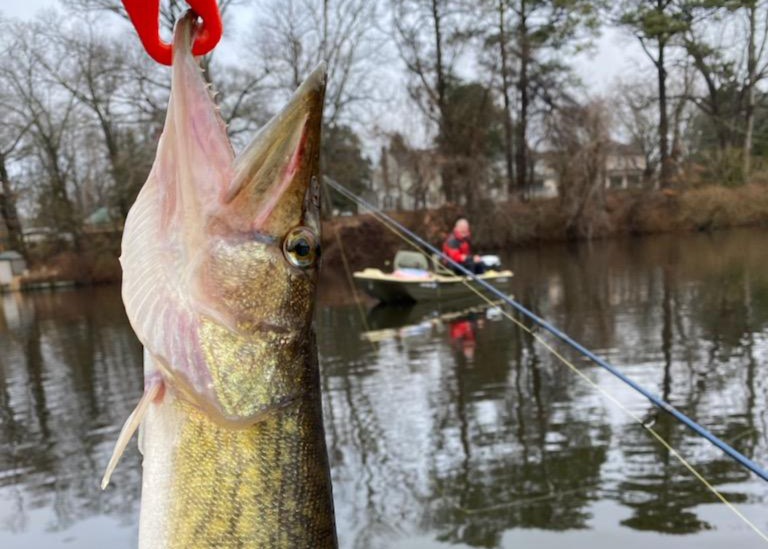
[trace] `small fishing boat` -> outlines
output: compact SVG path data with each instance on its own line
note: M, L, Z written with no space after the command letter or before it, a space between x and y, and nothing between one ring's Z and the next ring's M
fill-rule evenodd
M461 298L475 295L482 287L470 277L441 272L436 268L430 269L430 261L422 252L400 251L395 255L393 272L387 273L375 268L368 268L352 274L357 286L372 297L386 303L401 302L412 302ZM477 277L503 290L511 281L513 274L510 270L495 270L499 263L491 257L486 258L486 263L495 264L495 266ZM435 257L431 261L433 266L439 265L439 260Z

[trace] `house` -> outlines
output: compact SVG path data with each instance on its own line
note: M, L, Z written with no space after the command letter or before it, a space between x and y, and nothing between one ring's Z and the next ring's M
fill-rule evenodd
M611 142L608 147L608 151L606 155L605 176L605 185L607 189L629 189L642 187L646 179L647 165L645 155L638 147L617 142Z
M539 199L553 198L559 196L559 180L558 173L555 167L558 153L550 151L534 154L533 181L529 186L527 190L527 194L528 198Z
M442 174L444 170L457 170L450 160L441 159L439 152L433 148L409 148L394 138L389 147L382 147L379 163L373 171L371 192L376 196L375 205L385 210L415 210L440 208L446 204ZM491 164L471 174L471 181L467 181L467 176L456 173L456 183L459 205L463 204L468 192L466 188L460 188L462 184L471 186L471 191L475 196L493 200L506 200L505 184L496 176L504 170L502 165Z
M64 242L72 243L74 240L73 234L60 232L51 227L43 226L38 226L36 227L25 227L22 231L22 236L25 243L29 246L59 242L63 241Z
M431 149L415 149L393 139L388 147L382 147L379 164L373 171L370 203L385 210L408 210L437 208L445 204L441 175L441 166L437 152ZM604 188L614 190L641 188L648 182L647 163L644 155L638 147L610 140L605 146L603 154L604 166L601 172ZM534 200L559 197L560 186L558 164L563 161L563 153L556 151L544 151L533 154L533 181L526 190L527 197ZM506 184L498 179L505 171L502 160L491 168L490 180L496 178L495 182L479 182L478 190L484 197L495 201L506 200Z
M380 161L372 175L372 188L377 206L385 210L412 210L424 208L436 208L443 205L442 183L435 152L429 149L410 149L396 143L389 147L382 147Z
M26 262L23 256L17 252L13 251L7 251L0 253L0 287L7 287L11 285L15 277L22 275L26 269Z
M93 211L90 215L85 218L83 222L83 232L91 234L98 233L110 233L122 231L122 219L117 208L110 208L103 206Z
M647 182L647 165L645 157L640 149L632 145L611 141L606 148L604 170L603 168L604 185L606 189L616 190L640 188ZM529 190L529 198L552 198L558 196L560 183L559 176L556 166L561 154L556 151L545 151L534 156L534 181Z

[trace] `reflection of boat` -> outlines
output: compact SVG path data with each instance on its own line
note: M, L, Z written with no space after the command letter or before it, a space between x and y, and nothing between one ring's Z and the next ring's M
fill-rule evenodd
M384 302L407 302L452 299L474 295L482 287L471 278L449 274L441 274L429 269L429 262L423 254L416 252L401 251L396 254L393 273L385 273L379 269L369 268L353 274L357 286L373 297ZM497 271L491 270L477 277L502 289L510 282L513 275L509 270Z
M467 311L480 310L486 307L487 303L480 297L473 295L452 300L396 303L379 303L368 311L367 320L368 327L373 330L391 328L398 328L403 326L417 324L431 318L449 317L466 314Z
M430 330L432 326L451 322L478 313L485 313L502 305L501 300L488 303L475 296L443 302L434 302L395 304L389 304L381 303L370 310L367 319L368 331L361 333L362 339L377 342L398 337L415 336Z

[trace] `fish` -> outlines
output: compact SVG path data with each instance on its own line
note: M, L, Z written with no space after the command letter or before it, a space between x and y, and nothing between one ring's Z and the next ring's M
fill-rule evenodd
M126 219L121 247L122 297L129 322L144 347L144 394L122 429L101 484L106 488L120 457L137 428L143 468L139 531L139 549L252 548L336 548L337 544L329 463L324 435L316 342L312 321L320 257L320 211L319 158L326 67L320 64L237 157L191 46L199 28L194 13L185 14L174 29L170 100L153 167Z

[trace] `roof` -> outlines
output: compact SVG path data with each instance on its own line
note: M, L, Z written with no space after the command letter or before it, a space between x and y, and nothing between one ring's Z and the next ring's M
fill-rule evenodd
M0 261L10 261L15 260L24 259L22 255L14 250L9 250L4 252L0 253Z
M616 141L610 141L607 145L607 149L609 153L619 156L643 156L643 150L635 143L624 143Z
M114 221L113 217L107 207L100 207L92 212L85 220L85 224L92 225L108 224Z

